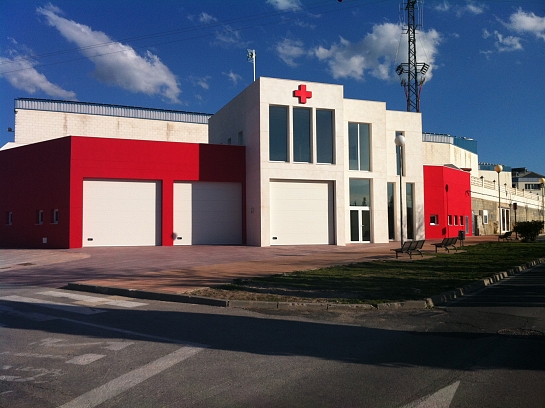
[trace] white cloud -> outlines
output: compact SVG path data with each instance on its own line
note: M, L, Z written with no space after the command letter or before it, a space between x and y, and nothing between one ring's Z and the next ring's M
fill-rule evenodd
M241 77L240 75L235 73L231 70L230 72L226 73L227 72L222 72L223 74L227 76L230 81L235 85L239 82L238 81L242 79L242 75Z
M203 12L198 16L199 22L206 24L219 21L218 20L218 19L205 12Z
M117 86L132 92L138 92L150 95L160 95L172 102L179 103L178 97L181 92L176 76L160 61L159 57L148 51L142 56L138 55L132 47L114 41L103 32L93 31L90 27L59 16L60 10L51 5L41 8L37 8L37 12L45 17L50 25L56 28L64 38L80 47L80 52L95 64L94 76L99 80L107 84Z
M242 35L241 37L240 32L232 28L231 26L225 25L222 31L216 32L216 39L215 44L226 48L231 46L244 48L244 47L248 46L248 42L242 40Z
M466 14L477 15L482 14L485 10L487 6L484 4L480 4L472 1L468 1L465 5L453 5L446 0L434 7L435 10L441 12L446 12L453 11L457 17L461 17Z
M275 47L276 51L278 55L288 66L293 67L297 67L298 65L295 61L295 59L300 57L306 53L303 47L303 43L298 40L292 40L285 38L285 39L277 43Z
M267 3L271 5L278 10L299 10L303 7L300 0L267 0Z
M510 36L504 36L500 33L498 31L494 31L494 38L496 39L495 44L496 48L501 52L507 52L519 50L522 50L523 48L520 42L522 40L518 37Z
M192 83L194 86L198 86L206 90L208 90L210 86L209 87L209 83L208 83L211 78L211 76L199 77L193 77L193 76L189 78Z
M403 36L400 44L400 37L402 30L400 25L389 23L373 26L373 31L365 36L359 43L352 43L342 38L339 42L328 48L320 46L313 50L314 55L321 61L327 62L330 72L335 79L348 77L361 80L366 73L383 80L391 80L397 77L394 64L398 65L400 61L406 61L407 51L407 45L406 36ZM431 78L438 45L440 44L441 38L438 32L434 30L419 32L417 36L417 56L418 62L425 62L431 66L426 75L427 80Z
M0 64L4 73L0 72L0 77L4 77L13 87L27 92L30 94L34 94L40 90L49 96L57 98L72 100L76 100L76 94L71 91L67 91L49 81L44 74L39 73L34 67L34 64L28 56L21 56L17 54L12 59L3 57L0 57Z
M545 40L545 17L541 17L537 16L532 12L528 13L523 11L520 9L515 13L510 16L510 22L503 24L508 28L519 33L530 33L535 35L539 38Z

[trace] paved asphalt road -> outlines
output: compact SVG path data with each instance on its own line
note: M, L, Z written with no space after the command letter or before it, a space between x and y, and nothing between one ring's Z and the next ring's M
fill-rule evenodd
M343 312L321 311L257 311L140 300L29 286L0 286L0 407L376 407L545 407L545 336L538 335L545 332L545 264L460 300L434 310Z

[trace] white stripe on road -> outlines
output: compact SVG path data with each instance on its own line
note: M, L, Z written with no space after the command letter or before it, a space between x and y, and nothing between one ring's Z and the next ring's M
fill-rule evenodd
M104 310L99 310L85 307L81 306L70 305L38 299L19 296L15 295L0 297L0 300L23 303L34 304L49 308L56 309L78 314L89 315L100 313L104 313Z
M86 365L105 357L105 355L93 354L82 354L84 355L77 356L65 362L68 364L82 365Z
M120 376L113 380L82 395L63 405L58 408L70 408L95 407L112 398L126 391L153 376L194 355L203 350L201 347L183 347L169 354L143 366Z
M36 294L55 297L66 298L79 301L91 303L103 304L121 307L130 308L148 305L145 303L123 300L108 299L108 298L92 296L71 293L67 292L51 291L37 292Z
M450 407L450 405L460 383L460 380L448 386L443 388L431 395L422 398L412 402L401 408L427 408L431 407L436 408L446 408Z

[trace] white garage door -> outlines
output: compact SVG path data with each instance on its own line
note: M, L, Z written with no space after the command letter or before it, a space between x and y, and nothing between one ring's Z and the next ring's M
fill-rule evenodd
M270 199L271 245L321 244L335 244L333 209L334 207L333 186L331 182L291 182L278 181L270 183Z
M83 185L83 246L149 246L160 245L161 230L160 189L158 182L141 182L106 180L84 180Z
M174 183L174 230L175 236L174 245L219 244L242 244L242 187L240 183L205 182Z

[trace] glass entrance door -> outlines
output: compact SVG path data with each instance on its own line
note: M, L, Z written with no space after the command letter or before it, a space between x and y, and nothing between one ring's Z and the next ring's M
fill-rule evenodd
M364 208L356 209L350 209L350 220L351 242L370 242L370 211L368 207Z

